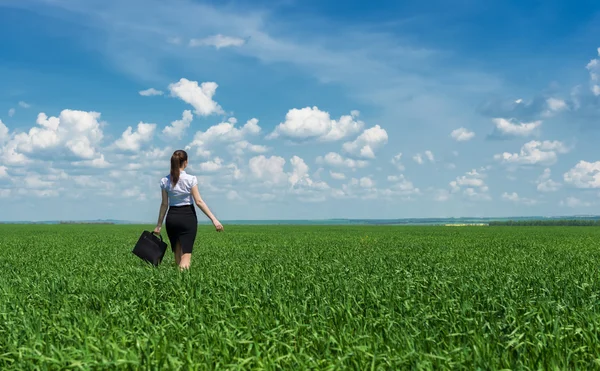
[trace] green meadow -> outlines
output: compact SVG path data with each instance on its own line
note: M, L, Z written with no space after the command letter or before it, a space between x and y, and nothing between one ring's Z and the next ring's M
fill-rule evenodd
M21 369L154 369L202 370L219 368L262 369L597 369L600 365L600 227L526 227L356 226L225 226L225 233L216 233L211 226L200 226L190 271L178 272L170 248L158 269L144 263L130 252L142 231L152 226L110 225L0 225L0 370Z

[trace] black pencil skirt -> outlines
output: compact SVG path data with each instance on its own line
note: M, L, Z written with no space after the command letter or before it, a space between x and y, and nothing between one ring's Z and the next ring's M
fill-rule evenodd
M170 241L172 251L175 252L176 243L179 241L181 245L181 249L183 254L192 252L197 232L198 223L196 211L194 205L186 205L182 206L170 206L167 213L165 225L167 234Z

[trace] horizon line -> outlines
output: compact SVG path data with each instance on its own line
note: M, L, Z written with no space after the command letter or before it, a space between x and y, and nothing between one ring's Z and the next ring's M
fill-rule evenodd
M570 215L553 215L549 216L539 215L532 215L492 216L463 216L441 217L412 217L390 218L328 218L306 219L225 219L221 220L222 223L235 222L316 222L339 221L385 221L408 220L432 220L465 219L484 219L541 218L545 219L554 218L600 218L600 214L574 214ZM138 221L125 219L100 218L96 219L58 219L36 220L0 220L0 223L4 224L13 223L11 224L22 223L43 223L62 222L66 223L97 222L117 222L131 224L152 224L155 222L145 221ZM210 224L210 221L199 221L198 224Z

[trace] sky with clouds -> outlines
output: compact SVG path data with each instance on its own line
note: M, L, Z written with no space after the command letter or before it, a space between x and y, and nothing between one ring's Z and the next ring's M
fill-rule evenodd
M198 176L200 193L219 219L291 219L562 215L598 214L600 203L600 35L600 4L592 1L492 1L488 2L425 0L367 2L354 0L342 3L305 0L208 2L195 0L88 0L0 0L0 220L101 219L108 218L155 222L160 204L159 179L168 173L170 156L175 149L185 149L190 155L188 173Z

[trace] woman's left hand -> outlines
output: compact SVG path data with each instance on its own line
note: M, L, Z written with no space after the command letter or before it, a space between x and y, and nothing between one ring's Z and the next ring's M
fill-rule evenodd
M160 226L156 226L153 232L153 233L158 234L160 234L161 231L161 227Z

